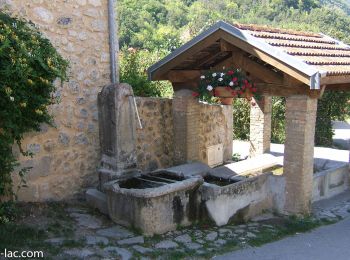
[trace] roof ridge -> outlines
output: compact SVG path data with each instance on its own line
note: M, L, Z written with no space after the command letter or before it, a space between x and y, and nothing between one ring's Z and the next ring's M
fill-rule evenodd
M234 26L242 30L247 30L258 31L275 33L288 34L296 35L299 36L303 36L319 38L323 38L323 36L319 34L311 32L307 32L289 29L283 29L270 27L266 25L248 24L233 23L233 27Z

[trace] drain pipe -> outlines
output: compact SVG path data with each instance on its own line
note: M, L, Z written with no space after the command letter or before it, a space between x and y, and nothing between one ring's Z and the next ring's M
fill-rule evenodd
M117 66L116 54L119 48L118 43L116 40L116 28L115 9L114 0L108 0L108 17L109 37L110 61L111 83L115 84L119 83L119 70Z

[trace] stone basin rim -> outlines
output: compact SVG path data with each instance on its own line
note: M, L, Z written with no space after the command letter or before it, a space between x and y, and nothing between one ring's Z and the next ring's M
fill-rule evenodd
M175 183L170 183L159 187L140 189L133 189L121 188L119 185L119 180L116 180L106 183L104 187L107 192L116 193L127 195L135 197L146 198L152 198L161 196L169 194L174 192L181 191L194 188L202 184L203 182L203 178L199 176L193 176L193 177L179 181Z

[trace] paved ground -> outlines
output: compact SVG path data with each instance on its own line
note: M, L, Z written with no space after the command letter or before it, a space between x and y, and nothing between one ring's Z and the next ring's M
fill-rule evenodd
M239 259L252 260L256 259L263 260L310 260L314 259L321 260L328 260L332 259L337 260L346 260L350 259L350 218L347 218L337 223L332 225L322 227L311 232L298 235L281 240L277 242L271 243L258 248L251 248L231 253L219 257L213 258L218 260L230 259L241 260Z
M348 122L334 121L333 124L334 133L333 142L339 146L345 149L350 149L350 123Z
M230 253L214 258L215 260L233 259L238 260L242 259L247 260L309 260L315 259L320 260L328 260L332 259L337 260L346 260L350 259L350 216L345 214L343 220L331 225L321 227L309 233L305 233L286 238L279 241L264 245L261 247L252 247ZM340 212L343 207L340 201L346 199L346 201L350 201L350 192L347 192L329 200L322 201L315 205L314 206L314 210L321 212L332 215L332 207L338 208Z
M315 165L323 165L326 161L329 163L341 164L349 162L349 150L344 150L336 149L321 147L315 147L314 150ZM240 154L241 158L244 159L248 157L249 153L249 141L233 140L233 154ZM271 143L271 151L270 153L278 157L279 162L283 165L284 144L275 144ZM350 137L350 132L349 135Z

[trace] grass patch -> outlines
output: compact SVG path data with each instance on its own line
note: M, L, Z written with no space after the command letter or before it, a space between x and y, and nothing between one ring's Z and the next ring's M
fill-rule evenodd
M311 217L306 217L302 218L300 217L293 216L286 218L282 224L274 226L274 228L263 227L256 235L258 237L248 240L248 243L253 246L260 246L267 243L280 239L287 236L294 235L297 233L304 233L316 228L320 226L334 223L333 221L325 220L318 220Z

